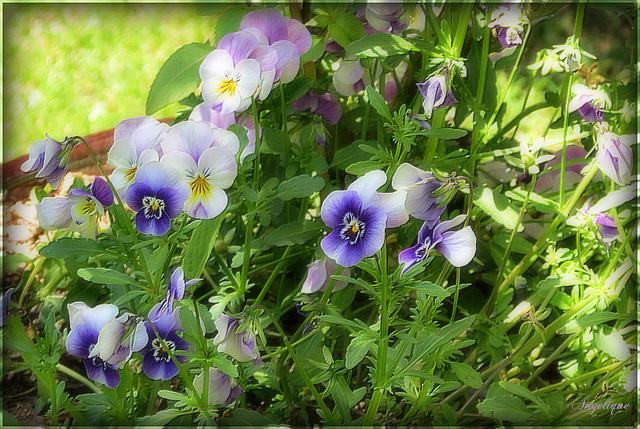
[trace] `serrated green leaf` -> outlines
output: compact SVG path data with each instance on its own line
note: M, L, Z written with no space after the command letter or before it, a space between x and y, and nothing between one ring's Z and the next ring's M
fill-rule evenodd
M440 286L427 281L426 281L415 284L414 287L415 289L423 292L428 295L436 297L445 298L451 295L447 290Z
M359 335L353 339L347 348L345 358L345 367L348 369L352 369L360 363L364 358L367 354L369 350L371 345L375 342L375 339L368 335Z
M226 374L232 377L238 377L238 373L237 369L233 363L229 360L223 356L219 355L211 359L212 363L221 371Z
M366 32L363 23L356 16L345 13L338 13L332 16L332 21L328 25L328 31L330 36L339 44L343 47L347 46L352 42L366 35Z
M394 55L401 55L406 53L413 49L413 44L399 36L387 33L375 33L363 37L351 43L345 48L348 53L354 55L358 55L359 57L384 58Z
M383 168L387 164L377 161L361 161L363 162L358 162L347 167L345 171L349 174L354 174L352 175L360 176L365 174L370 171Z
M40 249L40 255L45 257L56 258L72 258L81 261L86 261L89 257L102 255L105 253L103 248L94 240L83 238L74 238L66 237L53 241L46 246Z
M570 334L581 331L589 327L602 324L610 321L627 317L627 316L621 314L610 312L599 312L592 314L579 317L576 319L572 320L558 330L559 334Z
M314 193L323 189L325 184L324 180L320 177L316 176L312 177L307 174L302 174L302 175L294 177L281 183L278 187L277 197L284 201L288 201L294 198L302 198L310 196Z
M478 373L469 365L464 363L450 362L451 367L458 378L465 384L475 389L478 389L482 387L483 383L482 379Z
M106 268L98 268L90 267L79 269L77 272L78 276L90 282L109 285L137 285L137 282L130 276L112 269Z
M504 226L508 229L512 230L514 229L518 219L518 212L513 206L507 197L503 195L496 189L485 187L480 190L474 190L474 203L479 207L496 222ZM518 232L522 232L524 228L522 224L518 227Z
M162 66L152 85L147 99L146 108L146 114L151 115L167 105L179 101L187 96L199 86L200 82L199 67L206 56L212 51L214 47L207 44L197 43L193 43L181 47L177 51L172 54Z
M372 86L367 86L366 91L369 101L371 105L378 113L381 116L391 123L393 122L389 107L384 99L381 94L376 91Z
M500 396L502 397L488 399L478 404L477 408L483 416L493 419L507 421L517 423L523 423L530 419L532 415L526 407L523 401L518 398L510 396Z

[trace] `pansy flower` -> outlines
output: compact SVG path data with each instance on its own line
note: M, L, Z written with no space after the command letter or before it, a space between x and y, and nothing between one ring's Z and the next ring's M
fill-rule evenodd
M491 14L491 22L486 26L492 30L498 39L503 48L511 48L523 43L522 35L524 29L523 25L527 22L526 15L523 14L522 5L518 4L506 4L494 9Z
M186 213L195 218L204 219L210 219L219 215L227 205L228 199L224 190L232 185L237 175L237 163L234 155L238 152L239 144L237 136L230 131L219 129L214 129L202 122L186 121L172 127L163 143L164 156L161 163L179 172L178 179L181 184L190 190L188 198L184 206Z
M437 74L427 79L424 83L418 83L417 85L424 99L422 104L426 117L431 117L433 110L448 107L458 102L451 90L448 74Z
M62 178L66 173L71 152L80 140L75 138L67 139L63 142L57 142L46 134L46 139L37 141L31 144L29 151L29 158L22 164L20 168L23 172L28 173L35 172L35 178L45 178L50 185L52 189L56 190Z
M120 195L124 195L128 187L133 181L137 168L150 161L159 161L162 151L160 143L170 126L149 116L143 116L125 120L119 123L114 130L114 143L108 153L108 163L114 167L111 179L116 190Z
M590 123L601 122L603 119L602 109L607 109L611 107L611 101L607 94L603 91L598 89L591 89L584 85L580 84L574 84L571 91L576 95L570 102L568 111L572 112L576 110L580 113L584 120Z
M626 135L620 136L612 132L608 131L608 127L605 126L600 128L596 129L596 138L597 152L595 157L597 166L602 172L616 183L621 186L627 185L630 181L633 168L633 152L630 146L636 139L636 135Z
M197 278L184 282L184 272L182 268L178 266L171 275L170 283L167 292L167 297L162 300L156 311L151 319L152 322L157 321L162 314L169 314L173 313L173 306L174 302L182 300L185 292L185 288L193 285L202 279Z
M310 294L319 291L324 291L330 282L331 280L331 275L335 274L338 267L337 263L334 260L324 257L315 261L309 266L306 278L301 289L301 293L306 294ZM333 291L338 291L345 288L347 286L347 282L341 281L336 281ZM346 269L340 274L347 277L350 276L350 270Z
M167 380L172 378L179 373L179 369L172 359L167 349L168 348L174 356L180 363L184 363L188 358L185 356L175 354L176 350L187 351L191 345L177 335L177 331L183 331L178 315L178 307L171 312L166 312L162 313L152 321L153 328L149 322L145 322L146 332L149 338L148 344L139 352L143 356L143 370L146 375L152 379L157 379ZM148 314L150 319L157 314L159 305L155 305ZM158 336L163 340L161 342Z
M259 350L256 345L255 335L250 328L240 332L236 332L242 323L241 319L234 318L221 313L217 318L215 323L218 333L214 339L214 345L218 345L218 351L225 353L241 362L253 361L254 365L258 366L262 366Z
M207 397L209 405L228 406L234 403L243 393L243 389L231 380L230 376L214 367L209 367L209 379ZM204 392L204 372L202 372L193 379L193 384L200 397Z
M403 7L401 3L373 3L367 5L364 11L364 15L368 24L377 32L381 32L397 34L401 34L404 30L408 28L410 21L410 16L404 13Z
M35 205L41 229L50 230L66 229L79 232L86 238L95 238L97 234L97 218L105 214L105 208L113 205L114 197L112 191L104 179L96 177L88 191L77 189L71 189L67 197L49 197L43 198L42 202Z
M351 96L365 89L367 85L371 84L371 80L368 74L358 58L354 56L349 55L344 59L340 60L333 65L335 72L332 78L334 86L339 93L344 96Z
M321 246L326 255L344 267L350 267L355 265L365 257L372 256L381 249L384 242L385 228L398 226L405 223L408 219L408 215L405 209L406 191L400 191L389 193L378 193L377 191L387 180L386 174L380 170L375 170L366 174L355 181L345 190L332 192L323 203L321 209L321 218L328 227L335 229L321 241Z
M417 244L410 248L399 253L399 263L404 264L403 273L405 273L409 268L425 259L433 248L441 253L454 267L461 267L468 264L474 257L476 250L476 237L469 225L457 231L449 231L464 222L466 215L460 215L451 220L442 222L438 220L434 222L425 222L419 232Z
M125 198L128 205L137 213L135 217L136 227L141 233L162 236L170 229L171 221L182 213L184 205L191 193L189 186L182 181L175 170L156 161L152 161L139 167L135 175L133 183L129 186Z
M319 116L333 126L338 123L342 115L342 109L340 104L333 94L327 93L317 95L310 91L309 92L294 102L291 106L294 111L305 111L307 110Z
M118 387L120 376L116 368L123 366L133 352L140 350L147 342L147 335L142 322L133 327L126 324L130 316L126 314L117 319L118 308L110 304L101 304L93 308L88 307L83 303L76 302L68 305L71 330L67 336L66 349L72 355L82 357L88 377L111 388Z
M392 179L392 187L396 190L402 190L407 193L407 197L405 206L408 214L418 219L429 221L436 221L444 211L446 207L439 207L439 202L437 197L430 195L442 186L442 183L432 174L422 170L408 163L403 163L396 171Z

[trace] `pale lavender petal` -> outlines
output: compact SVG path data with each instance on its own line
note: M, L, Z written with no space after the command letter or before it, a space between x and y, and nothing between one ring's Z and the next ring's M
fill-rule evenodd
M146 125L147 125L159 122L154 118L150 116L142 116L124 120L117 125L114 131L114 141L123 140L129 140L137 129Z
M184 273L183 269L181 267L177 267L174 271L171 276L170 282L169 289L168 293L173 296L175 300L179 300L183 299L185 290ZM172 312L172 309L168 310Z
M37 217L41 228L47 230L54 230L68 228L72 221L71 209L73 204L68 198L55 198L47 197L43 199L41 203L36 204Z
M392 228L405 224L409 219L409 215L405 208L405 204L407 197L406 191L402 190L391 193L378 193L379 201L379 207L382 212L386 213L387 217L386 224L387 228Z
M381 170L373 170L360 177L348 186L348 190L357 192L362 201L362 210L372 206L378 206L379 200L377 190L387 182L387 175Z
M596 217L595 222L598 229L602 237L602 241L605 243L610 243L614 241L619 237L619 233L617 225L614 219L607 215L603 213L599 213Z
M273 81L280 81L283 83L289 83L294 79L298 72L300 65L300 57L297 52L296 46L290 41L283 40L274 43L272 46L277 53L278 58L276 66L276 73Z
M84 323L97 332L98 332L116 317L119 310L115 305L109 304L100 304L93 308L89 308L83 312L83 317Z
M40 140L32 143L29 149L29 156L28 160L23 163L20 168L24 172L29 172L38 170L42 167L44 160L44 155L46 148L47 140Z
M287 39L295 44L298 52L298 56L301 56L308 52L312 45L313 41L309 31L304 24L294 19L289 19L286 21L287 31Z
M236 385L235 385L230 391L229 395L222 405L223 405L227 406L233 404L236 400L240 398L240 397L244 391L240 386ZM258 366L262 366L260 365L255 365Z
M603 120L603 116L602 112L591 104L587 103L580 107L578 111L583 118L586 122L591 123L599 122Z
M205 122L217 128L228 129L229 126L236 123L235 115L234 113L222 114L214 110L211 103L202 103L193 108L189 117L189 121Z
M476 237L471 228L468 226L458 231L449 231L442 234L442 241L435 246L436 250L443 254L448 261L455 267L461 267L467 265L473 258L476 252Z
M254 49L253 49L247 58L256 60L260 65L260 70L263 72L274 69L279 61L279 55L277 50L272 47L265 45L259 45Z
M259 46L259 42L254 35L245 31L237 31L239 32L229 33L222 37L217 45L217 49L223 50L229 53L236 64L242 60L249 58L249 56L252 50Z
M267 38L269 45L279 40L283 40L287 39L288 35L287 21L280 11L273 9L262 9L247 13L242 20L240 28L243 30L253 27L261 31Z
M326 265L324 260L315 260L309 267L308 271L307 276L301 290L301 293L313 293L319 290L324 286L327 279Z
M451 220L440 222L434 227L433 232L433 236L436 237L453 228L465 222L466 216L465 214L460 214Z

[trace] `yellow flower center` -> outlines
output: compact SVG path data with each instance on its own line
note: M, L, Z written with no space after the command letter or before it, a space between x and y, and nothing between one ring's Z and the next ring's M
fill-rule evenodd
M233 96L235 93L237 88L236 81L232 78L228 78L220 83L219 87L218 92L224 95L225 93L229 96Z
M192 199L204 198L210 195L211 191L211 185L207 181L205 177L201 176L196 176L190 184L192 191Z

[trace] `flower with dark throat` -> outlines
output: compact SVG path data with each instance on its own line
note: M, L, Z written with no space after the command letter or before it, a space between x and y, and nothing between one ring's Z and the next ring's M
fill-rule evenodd
M486 26L493 30L495 35L498 39L503 48L510 48L522 44L522 34L524 30L524 25L527 21L526 15L523 13L521 4L506 4L494 9L491 14L492 21Z
M366 174L352 183L345 191L332 191L323 203L321 209L321 216L326 225L335 229L321 241L321 246L326 255L344 267L351 267L358 263L365 257L372 256L381 249L384 242L385 228L398 226L404 224L408 219L408 215L405 209L406 191L400 191L389 193L378 193L377 191L387 180L386 174L380 170L375 170Z
M630 183L633 169L633 151L630 146L636 139L636 135L626 135L620 136L610 131L608 125L604 124L603 125L594 127L596 134L596 142L597 148L596 159L596 163L599 169L607 176L620 186L626 185Z
M83 362L89 378L105 385L110 388L114 388L118 386L120 378L117 368L123 366L130 357L132 353L141 349L147 342L147 335L142 322L133 326L128 323L131 315L125 314L117 319L118 308L111 304L100 304L92 309L82 302L76 302L68 305L71 330L66 341L66 348L69 354L83 358Z
M133 182L129 187L126 194L126 202L137 213L135 219L137 229L143 233L158 236L164 235L170 229L171 221L181 214L185 203L191 195L191 190L187 184L181 181L178 175L173 169L158 162L152 161L138 168Z
M139 352L144 356L143 361L143 370L146 375L152 379L159 380L167 380L172 378L179 373L179 369L171 357L172 353L179 363L184 363L188 358L185 356L175 354L176 351L187 351L191 345L187 342L178 336L176 332L183 331L178 315L178 307L172 313L163 313L153 321L153 327L147 322L145 322L146 331L149 339L148 344ZM150 319L156 314L158 305L155 305L148 314Z
M399 257L399 263L404 264L403 273L416 264L424 260L432 249L439 251L454 267L461 267L468 264L474 257L476 250L476 237L469 225L457 231L451 231L449 230L463 223L467 215L460 215L451 220L442 222L438 220L434 222L425 222L419 232L417 245L400 252Z

